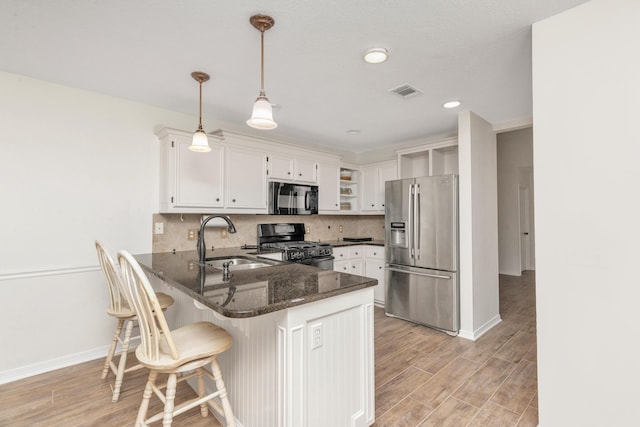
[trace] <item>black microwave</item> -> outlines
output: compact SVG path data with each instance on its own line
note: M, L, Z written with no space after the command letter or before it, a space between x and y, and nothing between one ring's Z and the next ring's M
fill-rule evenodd
M318 213L318 186L279 182L269 182L268 193L268 206L269 214L278 215L309 215Z

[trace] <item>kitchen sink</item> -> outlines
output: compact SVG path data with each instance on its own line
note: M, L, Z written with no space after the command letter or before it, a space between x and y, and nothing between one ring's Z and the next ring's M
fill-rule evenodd
M239 256L234 257L223 257L209 258L205 259L205 265L218 269L223 269L223 263L229 263L229 271L261 268L281 264L278 261L265 259L258 260L251 258Z

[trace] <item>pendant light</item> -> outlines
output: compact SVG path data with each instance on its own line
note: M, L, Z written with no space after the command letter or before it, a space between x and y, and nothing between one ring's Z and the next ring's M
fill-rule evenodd
M202 127L202 83L208 81L211 77L206 73L198 71L195 71L190 74L199 84L200 89L199 116L199 123L198 128L195 132L193 136L192 143L189 147L190 151L201 152L209 152L211 149L208 144L208 138Z
M265 94L264 87L264 32L274 26L274 19L269 16L263 15L255 15L250 18L250 24L261 32L261 89L253 108L252 117L246 122L249 126L257 129L266 130L277 128L277 123L273 121L272 107L268 99Z

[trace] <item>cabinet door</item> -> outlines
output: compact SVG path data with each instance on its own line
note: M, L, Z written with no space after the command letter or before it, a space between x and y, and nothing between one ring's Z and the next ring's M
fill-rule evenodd
M376 196L377 198L378 176L378 168L375 166L367 166L362 168L361 173L360 189L361 193L361 211L373 211L378 210Z
M294 179L294 168L293 164L294 162L292 158L279 155L270 154L268 157L268 175L270 179L274 179L290 181Z
M302 159L296 159L294 162L294 180L303 182L316 183L317 179L317 175L316 162L312 160Z
M383 165L381 165L378 167L376 201L377 210L384 212L385 208L385 182L388 181L397 179L397 161L393 161Z
M340 168L338 164L331 164L319 163L318 166L317 177L319 203L319 210L323 211L338 211L340 202L339 187L340 187L339 178Z
M187 148L191 145L191 139L184 137L178 136L173 138L170 150L174 150L175 194L170 195L172 202L170 206L178 208L187 207L208 208L223 207L223 148L215 141L210 141L211 151L204 153L193 152Z
M228 150L227 161L227 192L226 207L230 209L262 209L266 211L267 207L266 198L266 153L230 147Z
M384 296L385 288L384 290L385 272L385 265L384 261L376 258L365 258L365 272L364 276L376 279L378 283L374 289L374 299L376 303L384 305Z

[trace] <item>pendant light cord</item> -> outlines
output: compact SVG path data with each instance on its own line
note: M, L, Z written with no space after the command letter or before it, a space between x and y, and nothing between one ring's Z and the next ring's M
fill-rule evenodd
M265 28L261 29L261 96L264 96L264 29Z
M200 79L199 84L199 94L200 98L199 109L199 123L198 130L203 130L202 125L202 79Z

